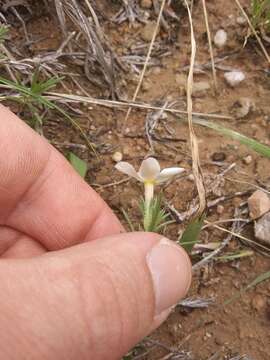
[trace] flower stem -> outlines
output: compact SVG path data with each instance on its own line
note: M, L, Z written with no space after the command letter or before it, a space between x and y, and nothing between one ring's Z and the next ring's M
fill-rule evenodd
M151 213L150 215L151 209L151 202L153 198L154 194L154 184L150 182L145 182L144 184L145 190L144 215L144 229L145 231L149 231L149 227L151 222Z
M145 191L145 204L148 209L149 207L149 206L154 195L154 184L151 182L146 182L144 183Z

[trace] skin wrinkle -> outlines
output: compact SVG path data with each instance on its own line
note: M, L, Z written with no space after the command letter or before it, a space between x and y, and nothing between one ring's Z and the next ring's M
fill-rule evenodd
M52 153L52 149L53 148L49 147L50 151L48 151L48 154L43 166L41 167L40 171L37 176L34 177L32 182L29 184L27 186L24 192L18 197L16 197L16 202L14 208L13 208L6 214L6 218L3 222L3 225L9 226L9 223L12 223L11 219L14 214L19 206L21 206L21 203L25 197L27 197L32 188L39 180L49 163L51 158Z
M85 341L89 342L89 337L87 340L81 325L83 322L78 311L73 312L74 304L78 304L78 291L76 279L76 274L74 270L74 264L67 259L59 266L55 267L55 262L50 262L46 261L42 264L36 259L35 273L37 273L42 285L41 295L38 291L38 296L41 303L40 308L46 309L53 309L53 314L49 315L54 319L53 323L47 321L49 327L47 331L48 334L54 334L54 328L52 331L51 326L54 327L54 323L60 324L60 329L57 333L62 333L62 340L55 346L51 347L51 356L49 359L53 358L62 359L62 357L59 358L58 352L66 353L66 349L61 346L63 340L70 348L78 348L76 354L79 359L88 359L87 355L88 351L88 346L83 346ZM74 359L70 352L68 352L69 356L65 356L63 359ZM80 341L79 347L77 343L78 337ZM75 326L76 332L72 331ZM40 321L37 323L44 323L44 321ZM45 343L44 351L46 351L46 345ZM38 336L38 331L34 334ZM79 332L82 336L77 336ZM44 359L48 359L45 355ZM64 332L63 329L63 323L64 325Z
M94 302L99 304L100 313L102 314L102 318L105 323L102 327L102 337L109 338L112 340L112 336L107 336L103 333L106 328L106 333L115 335L113 343L116 350L119 350L119 348L123 342L124 327L123 323L122 308L121 308L119 292L115 284L114 275L112 275L113 269L101 260L95 258L92 264L93 268L98 271L99 277L99 281L97 282L95 277L91 283L91 288L95 288L94 292L97 299ZM84 275L78 277L82 279L80 286L83 313L85 314L84 318L88 329L90 328L90 332L91 334L94 326L91 326L92 320L96 318L95 314L91 314L91 308L86 315L86 309L89 309L89 303L87 307L87 296L84 296L85 293L89 293L82 284L87 284L87 282L83 281ZM117 305L113 310L117 317L114 322L117 326L117 334L114 327L114 331L109 331L112 324L106 319L110 319L112 310L110 304ZM101 356L100 350L104 354L104 343L100 344L101 349L97 349L97 345L96 347L95 356ZM108 305L108 298L104 294L104 288L109 290L107 291L111 298ZM100 334L95 334L95 329L92 337L97 339L97 343L100 338ZM99 329L101 322L99 317ZM89 350L93 353L93 349ZM106 288L104 285L106 282Z

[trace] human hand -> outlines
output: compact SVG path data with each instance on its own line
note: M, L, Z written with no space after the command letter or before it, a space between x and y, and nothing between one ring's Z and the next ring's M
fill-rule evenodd
M164 321L168 315L172 306L186 294L191 280L190 262L184 251L169 241L156 234L140 233L124 233L120 223L100 197L76 174L66 160L49 144L4 107L0 107L0 257L0 341L1 357L6 360L42 359L89 360L112 360L121 358L130 348Z

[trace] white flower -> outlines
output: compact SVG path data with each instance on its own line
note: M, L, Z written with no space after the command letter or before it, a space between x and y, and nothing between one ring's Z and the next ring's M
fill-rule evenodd
M159 162L154 158L150 157L143 161L138 172L137 173L135 169L132 165L127 162L120 162L115 165L116 169L128 175L129 176L134 178L143 183L145 187L145 198L146 202L150 202L153 197L154 191L154 185L160 184L167 181L173 177L186 170L178 167L166 168L161 171Z

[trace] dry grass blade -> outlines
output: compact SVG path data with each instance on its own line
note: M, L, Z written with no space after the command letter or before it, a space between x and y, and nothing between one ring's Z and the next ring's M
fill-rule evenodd
M240 3L239 0L235 0L235 2L240 10L247 21L250 28L252 32L256 38L267 60L270 65L270 57L266 49L263 44L261 39L258 34L251 22L247 14Z
M187 84L187 107L188 119L190 138L192 158L193 161L192 164L193 173L199 197L199 208L197 214L199 218L204 212L206 208L206 193L203 180L203 177L200 165L199 152L198 143L196 135L194 131L192 114L193 108L192 96L193 80L193 75L195 59L196 51L196 44L193 27L192 17L190 9L187 0L185 2L187 8L190 25L191 37L191 52L190 67Z
M61 102L72 102L85 103L103 106L107 107L122 108L131 107L139 109L150 110L154 110L158 111L163 110L169 113L187 115L187 110L182 110L171 108L165 108L158 106L150 105L152 104L133 102L128 102L112 100L101 99L97 99L85 96L81 96L77 95L60 93L48 92L47 95L48 99L57 101ZM222 119L230 120L233 119L231 116L216 114L201 113L193 112L194 117L195 116L207 118Z
M139 92L144 78L147 67L148 66L151 55L156 38L160 24L166 0L162 0L162 1L157 21L156 26L153 33L152 39L150 43L147 55L144 64L139 80L138 84L134 93L132 100L133 102L136 101ZM132 109L131 107L130 107L127 112L126 116L123 123L122 132L124 132L128 119L129 116Z
M65 16L63 8L63 4L62 0L55 0L55 6L57 15L60 23L61 29L64 35L66 35L67 34L66 30L65 21Z
M203 9L204 13L205 22L207 33L209 48L210 55L211 61L212 70L214 85L216 91L217 89L217 81L215 63L213 53L212 42L211 38L211 34L209 26L208 16L206 4L206 0L202 0Z
M102 82L98 81L96 75L95 77L90 73L92 69L96 70L103 75L103 80L109 85L111 96L116 99L117 95L116 82L116 75L115 70L120 68L114 60L115 58L111 49L106 42L105 35L102 31L97 17L89 1L85 0L87 6L90 12L90 16L86 15L80 4L75 0L67 0L61 1L57 0L60 13L60 23L64 21L62 12L68 16L75 25L81 32L87 43L88 47L86 51L85 64L85 74L89 80L95 85L102 86Z

